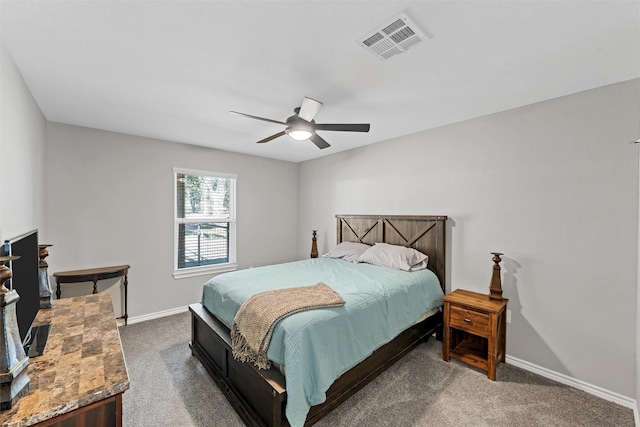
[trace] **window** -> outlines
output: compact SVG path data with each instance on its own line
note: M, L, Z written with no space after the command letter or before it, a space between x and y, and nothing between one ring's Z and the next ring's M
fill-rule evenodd
M236 270L235 240L236 236L235 189L237 175L174 168L174 188L175 198L174 221L174 278L188 277L197 275Z

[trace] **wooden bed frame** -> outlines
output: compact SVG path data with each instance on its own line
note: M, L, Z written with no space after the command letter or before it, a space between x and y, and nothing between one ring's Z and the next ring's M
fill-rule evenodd
M289 426L285 413L287 399L284 376L274 367L267 370L259 370L252 365L235 361L232 355L229 329L199 303L189 306L192 317L192 337L190 345L193 354L201 362L246 424L250 426ZM446 216L392 216L370 215L337 215L337 242L353 241L371 244L382 242L413 247L429 256L429 268L438 276L443 292L445 288L446 255L445 246ZM326 393L327 397L325 402L310 409L305 426L312 425L359 390L433 333L440 341L442 336L442 313L438 313L409 328L336 380Z

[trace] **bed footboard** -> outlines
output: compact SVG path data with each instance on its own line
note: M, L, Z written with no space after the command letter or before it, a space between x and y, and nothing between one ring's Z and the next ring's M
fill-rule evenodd
M190 345L192 352L204 366L244 422L249 426L289 426L285 415L286 397L285 378L277 369L259 370L252 365L236 361L232 356L229 329L203 307L199 302L188 306L192 316L192 339ZM442 333L442 314L440 312L406 330L392 341L375 351L372 355L337 379L327 392L327 399L323 404L312 407L307 417L306 426L314 424L392 365L422 341L434 333L440 337Z
M285 388L285 380L281 373L275 369L259 370L251 365L236 361L232 355L229 328L208 312L201 304L197 303L189 306L192 317L192 339L190 345L192 352L204 366L239 415L248 426L289 426L283 418L286 403Z

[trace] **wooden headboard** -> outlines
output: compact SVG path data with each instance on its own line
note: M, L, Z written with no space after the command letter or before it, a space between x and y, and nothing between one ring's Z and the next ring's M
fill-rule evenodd
M410 216L392 215L388 216L382 215L336 215L337 223L337 243L345 241L361 242L372 245L377 242L386 243L411 247L429 256L428 268L434 272L439 280L444 293L446 276L445 225L448 216Z

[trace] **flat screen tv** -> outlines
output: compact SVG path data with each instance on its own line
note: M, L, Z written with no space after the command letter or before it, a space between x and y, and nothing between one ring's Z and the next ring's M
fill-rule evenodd
M15 289L20 297L16 305L16 314L20 338L25 349L25 353L31 357L41 354L44 350L49 331L49 324L42 328L32 328L33 321L40 308L39 275L38 230L33 230L29 232L5 241L2 248L3 255L20 256L20 258L12 261L8 264L12 273L12 278L4 285L10 289Z

